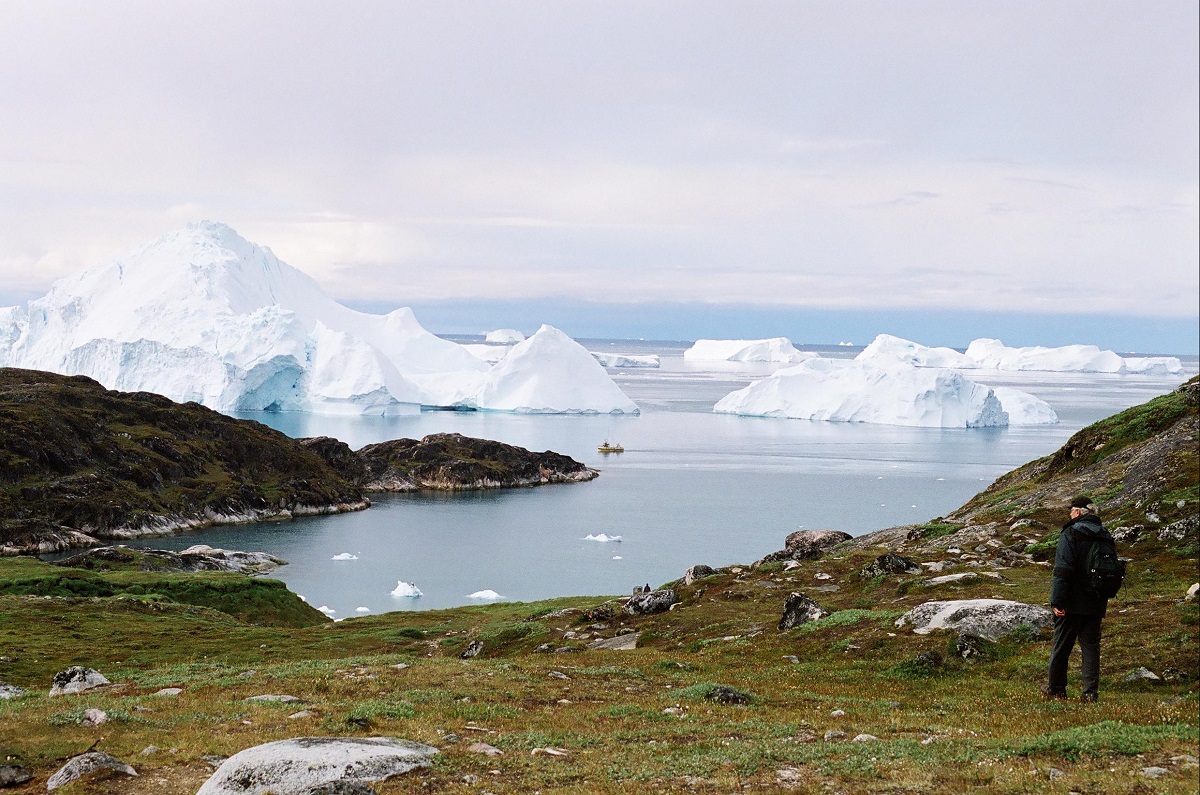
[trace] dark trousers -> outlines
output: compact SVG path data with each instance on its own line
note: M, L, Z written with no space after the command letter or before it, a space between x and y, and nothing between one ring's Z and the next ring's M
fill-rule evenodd
M1058 692L1066 692L1068 661L1077 640L1081 651L1084 694L1098 695L1101 629L1102 616L1068 615L1054 618L1054 633L1049 665L1049 689Z

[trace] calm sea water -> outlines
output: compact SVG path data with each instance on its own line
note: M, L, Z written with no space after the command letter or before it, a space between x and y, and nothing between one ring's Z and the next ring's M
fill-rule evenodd
M857 534L889 526L930 520L956 508L1005 471L1057 449L1072 433L1087 424L1170 390L1198 370L1195 357L1186 361L1187 375L1172 377L1023 373L975 375L983 383L1023 388L1052 404L1062 421L1056 426L1003 429L927 429L714 415L710 408L720 397L774 370L774 366L683 362L684 343L590 341L591 351L660 354L662 368L609 371L642 410L641 416L525 416L480 412L430 412L387 418L322 417L283 413L243 414L294 436L333 435L355 448L377 441L451 431L569 455L601 470L601 476L590 483L487 492L380 496L368 512L216 528L145 542L145 546L177 550L196 543L235 549L268 551L290 561L273 575L338 618L396 610L429 609L476 603L470 595L487 589L521 602L565 595L621 594L646 583L655 585L681 576L689 565L747 563L781 547L785 536L797 528L834 528ZM415 583L424 595L415 599L390 596L400 580ZM605 438L623 443L625 454L602 456L595 448ZM856 350L815 348L825 355L852 356ZM621 541L585 540L603 534ZM345 552L357 559L332 560Z

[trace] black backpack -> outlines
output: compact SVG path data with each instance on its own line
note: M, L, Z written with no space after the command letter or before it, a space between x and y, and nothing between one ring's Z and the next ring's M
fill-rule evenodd
M1107 600L1113 598L1122 586L1126 571L1126 562L1117 557L1114 539L1087 537L1075 531L1075 540L1088 544L1087 550L1077 565L1077 581L1083 592L1090 597Z

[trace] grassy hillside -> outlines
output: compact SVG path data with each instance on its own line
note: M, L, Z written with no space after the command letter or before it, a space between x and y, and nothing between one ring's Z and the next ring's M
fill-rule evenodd
M92 595L0 596L0 680L31 689L25 698L0 702L0 752L39 776L15 792L44 792L45 779L64 759L93 745L135 765L141 776L87 782L66 793L192 793L212 772L205 756L224 756L265 741L304 735L397 736L440 747L433 767L376 786L378 793L725 793L745 791L819 793L1196 793L1200 732L1200 608L1183 595L1197 577L1197 531L1194 483L1158 468L1161 457L1187 468L1195 459L1195 403L1186 390L1083 430L1067 444L1078 454L1051 456L1007 476L950 518L855 539L817 560L726 567L689 585L674 581L679 605L657 616L625 616L619 599L584 597L372 616L303 627L256 624L230 603ZM1063 493L1108 489L1103 509L1141 527L1119 551L1131 560L1129 578L1105 619L1100 703L1043 702L1038 694L1049 652L1048 632L1023 631L964 655L954 631L920 635L895 623L904 612L929 600L992 597L1045 605L1051 569L1037 552L1045 524L1062 521ZM973 578L931 585L927 574L864 575L862 570L887 549ZM46 695L52 674L72 664L91 665L118 684L104 690L50 700ZM808 594L829 614L818 621L782 632L776 629L789 592ZM0 582L48 582L54 566L0 559ZM639 648L623 651L588 649L588 643L637 632ZM254 704L242 699L263 693L296 695L304 705ZM93 729L81 724L88 707L104 708L111 721ZM1160 682L1124 681L1127 673L1144 665L1162 678ZM133 573L71 572L127 584ZM468 661L459 657L472 641L482 641L484 651ZM197 576L145 573L147 584ZM470 749L480 740L504 752L488 757ZM1078 657L1071 668L1071 693L1078 693ZM154 696L163 687L184 688L178 697ZM720 701L732 687L745 703ZM1159 779L1145 777L1150 766L1168 771ZM534 751L561 748L565 758Z

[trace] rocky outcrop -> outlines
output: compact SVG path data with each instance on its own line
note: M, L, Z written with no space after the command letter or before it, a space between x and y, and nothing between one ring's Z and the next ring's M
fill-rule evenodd
M851 535L842 531L814 529L816 530L801 530L791 533L786 537L784 549L769 554L755 565L782 560L811 560L819 558L829 549L838 544L851 539Z
M784 631L822 618L829 613L818 606L812 599L801 593L793 592L788 596L783 609L783 613L778 625L779 630Z
M659 613L669 610L671 606L678 601L676 593L673 589L660 589L634 595L627 601L623 608L624 613L630 615L647 615Z
M74 757L53 774L47 782L47 791L53 791L100 770L110 770L130 776L138 776L136 770L127 764L116 758L104 753L94 752L89 752Z
M585 482L598 476L598 472L569 457L550 451L536 453L523 448L495 441L468 437L453 433L430 434L421 440L401 439L369 445L357 451L367 471L361 484L366 492L397 492L421 490L470 490L535 486L553 483Z
M254 575L267 573L286 564L285 560L264 552L246 552L220 549L205 545L195 545L177 553L161 550L120 547L104 547L92 549L55 563L59 566L97 571L106 571L135 569L141 571L173 572L227 571Z
M707 565L699 564L688 568L685 573L684 580L684 585L691 585L695 580L716 574L717 570Z
M81 666L73 666L54 675L49 696L57 696L77 693L111 684L109 680L100 673L94 669Z
M893 574L907 573L912 574L919 574L922 570L919 564L907 558L889 552L879 556L869 565L861 570L860 575L866 579Z
M1041 606L1006 600L992 599L933 601L924 603L907 612L895 622L898 627L911 626L916 634L926 634L938 629L945 629L973 635L993 642L1023 627L1035 630L1052 627L1053 619L1051 611Z
M0 553L17 554L94 545L97 539L166 535L202 525L366 508L361 488L336 474L320 457L292 439L259 423L230 418L194 403L180 404L154 394L110 391L91 379L0 367Z
M328 737L303 737L272 742L246 749L226 759L198 791L196 795L300 795L335 782L375 783L430 765L430 758L439 752L435 748L406 740L383 737L350 738Z

